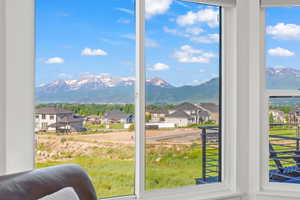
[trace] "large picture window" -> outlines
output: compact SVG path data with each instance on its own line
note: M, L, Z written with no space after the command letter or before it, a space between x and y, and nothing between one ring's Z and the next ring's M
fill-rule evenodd
M216 190L230 187L224 184L224 169L230 164L224 162L224 148L229 156L230 148L225 148L223 143L229 128L225 129L224 116L224 102L236 97L224 98L224 84L231 85L230 81L224 79L223 36L223 6L233 6L232 0L216 1L205 0L197 2L186 0L142 0L87 1L54 0L50 1L36 0L36 49L35 90L35 167L39 168L68 163L78 164L87 171L92 180L99 198L108 198L122 196L126 198L140 197L155 194L154 190L175 189L180 187L193 188L189 191L199 191L207 185L216 183ZM227 63L232 63L228 58Z
M146 190L154 190L166 188L173 188L198 184L221 182L221 151L220 146L221 142L220 119L221 98L220 85L221 81L220 54L220 8L201 4L181 1L175 1L165 13L158 15L154 15L146 9L146 28L145 45L146 51L145 55L146 63L146 148Z
M129 195L134 195L134 174L135 158L134 153L135 121L134 98L135 76L134 64L135 60L135 2L131 0L100 1L96 0L86 1L55 0L51 1L36 0L36 107L35 114L40 117L35 118L36 152L36 168L68 163L77 164L84 168L91 178L99 198Z

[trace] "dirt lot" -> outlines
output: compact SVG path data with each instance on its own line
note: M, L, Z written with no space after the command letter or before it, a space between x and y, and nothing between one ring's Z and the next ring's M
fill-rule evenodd
M40 162L52 160L54 161L67 159L75 156L86 155L90 155L94 153L95 149L113 149L132 148L134 143L134 132L121 131L119 132L104 133L98 134L84 135L76 134L76 133L68 135L44 134L37 134L36 137L37 147L36 160ZM199 129L187 128L181 128L183 129L161 130L146 130L146 138L147 144L171 145L174 144L183 144L188 145L196 142L200 142ZM105 151L101 152L105 155Z

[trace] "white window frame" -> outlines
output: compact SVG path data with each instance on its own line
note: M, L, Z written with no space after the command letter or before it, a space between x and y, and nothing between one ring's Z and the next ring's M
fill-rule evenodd
M238 13L235 0L185 0L193 2L213 5L222 6L222 65L223 69L222 86L223 97L222 99L223 131L222 159L223 170L221 183L185 187L147 192L144 190L145 182L145 144L144 121L145 102L144 98L145 90L144 84L145 80L144 45L144 20L142 20L144 15L144 0L136 0L137 28L137 46L136 67L137 80L135 96L137 101L136 106L136 172L135 195L131 196L111 198L112 199L146 199L184 200L205 199L239 199L245 190L238 188L239 176L237 160L237 112L237 80L237 65L239 40L237 42L238 24ZM3 131L0 137L0 141L4 141L4 145L0 147L0 160L4 163L5 167L0 170L3 174L18 172L32 169L34 161L34 140L33 136L34 124L34 67L34 50L35 46L34 41L34 0L3 0L0 2L0 26L2 19L5 23L3 24L4 29L0 29L0 39L5 45L0 47L0 55L4 55L4 73L0 75L0 79L6 83L0 85L0 93L4 94L4 98L0 98L0 110L5 110L0 115L0 121L5 117L5 122L4 126L0 128ZM19 100L22 100L22 104L19 104ZM15 124L16 120L18 123L17 127ZM25 133L20 136L20 132Z
M269 133L268 135L269 125L268 115L269 107L269 100L271 96L280 96L284 97L289 96L300 96L300 90L266 90L265 61L265 53L266 55L265 46L265 31L266 27L265 20L265 8L272 7L281 7L300 6L300 0L286 0L282 1L276 0L261 0L259 20L259 36L258 40L260 45L257 49L259 53L258 57L258 63L259 69L257 68L253 75L255 74L259 77L258 79L258 83L256 87L256 92L260 97L260 103L257 108L259 107L260 111L260 115L259 122L257 119L255 123L259 128L255 135L257 137L252 141L256 141L258 145L256 150L254 154L261 158L255 162L259 168L255 170L254 174L257 178L257 183L259 187L257 187L257 199L270 200L284 199L286 200L299 199L300 195L300 184L277 183L269 182ZM253 89L253 94L255 93Z
M154 191L145 191L145 121L144 117L145 107L145 62L144 41L145 31L144 17L145 9L144 0L136 2L136 36L137 40L136 45L136 90L135 94L136 98L136 114L137 118L136 123L136 169L135 192L137 198L148 199L168 199L172 200L193 199L206 199L212 196L221 198L240 196L236 191L235 180L234 162L235 152L235 145L227 145L235 140L235 109L236 95L234 90L236 85L235 78L236 73L233 47L235 38L235 33L236 28L234 23L232 23L234 16L234 11L235 1L231 0L183 0L185 1L220 6L222 10L222 34L222 86L222 126L222 136L223 140L222 151L222 183L193 186L189 186L171 189L167 189Z

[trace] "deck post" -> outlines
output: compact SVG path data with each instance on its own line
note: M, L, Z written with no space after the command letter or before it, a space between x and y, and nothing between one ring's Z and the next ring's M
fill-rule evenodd
M203 128L202 131L202 135L201 133L202 139L202 172L203 182L204 182L208 181L206 179L206 141L207 143L206 138L206 128Z

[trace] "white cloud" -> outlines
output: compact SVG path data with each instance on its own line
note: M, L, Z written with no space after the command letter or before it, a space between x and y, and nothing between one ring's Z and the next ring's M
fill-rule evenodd
M134 11L126 8L117 8L115 9L125 13L132 15L134 15Z
M189 35L179 31L177 29L173 29L169 28L166 26L164 26L163 29L164 32L167 33L178 36L183 37L189 37Z
M149 68L148 69L148 70L153 71L163 71L168 70L171 68L169 66L163 63L156 63L156 64Z
M146 0L145 3L145 11L146 11L145 15L146 19L150 19L152 16L160 14L165 14L163 13L167 12L170 7L171 3L172 5L173 0Z
M175 1L175 3L186 8L193 8L191 6L184 3L180 1Z
M294 52L290 51L287 49L282 48L280 47L276 47L278 48L270 49L268 50L268 54L272 56L294 56L295 54Z
M154 48L159 47L159 45L155 40L148 38L146 38L145 41L145 46L150 48Z
M192 28L188 28L187 27L186 32L191 34L194 35L198 35L203 32L204 32L204 30L200 28L196 27L190 27Z
M64 59L60 57L53 57L48 59L44 62L47 64L63 64L64 63Z
M174 53L174 57L177 58L178 62L185 63L209 63L211 58L215 57L214 53L204 52L200 49L195 49L188 45L183 45L185 46L181 46L180 50L179 50Z
M126 24L130 24L131 22L129 19L122 18L118 19L117 23L118 22L119 23Z
M267 34L272 35L274 39L289 40L300 40L300 26L295 24L289 24L279 23L274 26L268 26L266 30Z
M199 43L207 43L205 44L211 43L215 43L219 42L219 34L209 34L206 36L193 37L192 36L191 41Z
M86 48L82 50L81 55L84 56L104 56L108 55L107 52L103 51L105 50L97 49Z
M213 28L219 25L219 14L218 10L210 9L212 8L206 8L208 9L204 9L200 10L197 12L190 11L184 15L179 16L176 21L180 26L184 26L196 24L196 23L201 22L207 23L208 26L212 28Z

